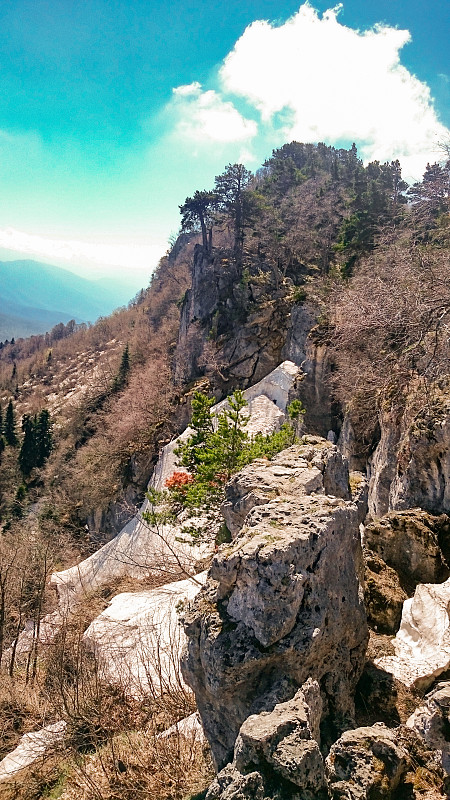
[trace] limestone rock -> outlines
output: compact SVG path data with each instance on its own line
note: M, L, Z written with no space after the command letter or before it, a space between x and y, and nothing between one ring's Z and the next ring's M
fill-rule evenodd
M419 506L433 514L450 513L450 404L448 398L443 401L442 410L432 419L416 420L413 426L408 423L406 417L400 420L389 414L383 414L380 419L381 435L379 444L369 462L369 510L372 515L379 517L394 509L406 509Z
M322 710L322 704L319 685L314 681L309 680L290 701L276 705L272 711L249 716L241 727L235 746L233 763L221 771L207 793L208 800L236 797L253 798L244 780L251 776L252 789L257 787L262 797L291 798L296 797L296 790L301 790L299 795L305 800L317 798L324 786L324 763L319 747L319 728Z
M38 760L42 758L51 751L60 746L64 738L66 727L66 721L59 721L59 722L49 725L37 731L25 734L21 738L18 746L0 762L0 782L7 782L15 779L22 770L30 766Z
M139 698L149 694L159 695L170 690L177 690L184 685L178 667L185 638L178 613L186 603L196 595L206 577L206 572L195 576L195 580L184 580L146 591L120 594L115 596L106 610L93 621L84 634L84 641L95 654L100 676L109 682L119 684L129 695Z
M396 570L406 586L411 585L413 590L418 583L438 583L448 578L450 573L439 544L440 532L450 524L450 520L446 515L434 516L419 508L404 511L390 512L380 519L376 519L366 526L364 533L364 545L374 552L390 567Z
M346 731L332 747L326 761L326 769L329 797L333 800L369 800L375 797L379 800L391 798L407 768L408 758L406 751L397 745L395 733L382 724L377 724L371 727L364 727L353 730Z
M239 532L248 514L254 506L266 503L272 498L279 496L290 497L314 493L331 495L348 500L350 493L347 463L333 444L318 437L306 436L302 440L305 444L295 445L276 456L269 463L263 459L258 460L247 466L231 479L226 488L226 499L221 509L230 532L234 536Z
M286 358L299 365L303 363L307 357L307 350L308 336L311 330L316 323L317 319L317 310L307 303L302 303L293 307L291 312L289 329L286 344L283 352Z
M378 633L395 635L400 626L404 600L408 598L401 586L397 573L378 556L370 551L364 550L365 570L365 585L364 594L367 614L369 623Z
M362 525L366 518L368 510L368 482L366 477L361 471L350 471L349 478L351 497L352 501L356 504L358 511L359 524ZM346 462L345 456L343 456Z
M362 669L368 635L360 581L361 554L357 508L350 501L321 494L283 494L255 508L247 515L244 529L232 545L222 547L213 560L205 586L184 617L189 645L183 659L183 673L187 683L193 688L206 733L217 765L222 766L230 759L239 728L253 710L253 703L284 677L297 689L311 676L319 681L328 700L328 713L339 720L352 715L353 691ZM289 479L309 469L312 486L321 487L324 450L334 452L331 443L311 445L306 465L302 448L291 448L279 456L276 464L258 465L257 470L278 470L282 485L291 486ZM337 475L343 465L336 457ZM278 696L278 703L289 698Z
M377 664L408 686L412 686L419 689L426 689L432 684L433 680L450 667L450 578L444 584L418 584L413 598L405 600L400 628L393 642L396 656L386 656L376 660Z
M443 769L447 782L447 790L450 786L450 682L441 682L425 697L425 703L416 710L407 721L406 725L417 733L433 751L436 762Z

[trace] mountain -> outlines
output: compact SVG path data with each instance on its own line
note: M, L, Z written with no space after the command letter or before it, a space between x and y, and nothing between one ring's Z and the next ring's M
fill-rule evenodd
M108 285L104 279L91 281L62 268L32 260L0 261L0 336L1 340L45 332L58 323L74 319L78 322L93 322L100 316L106 315L119 306L127 303L133 293L132 287L127 291L126 284L118 285Z

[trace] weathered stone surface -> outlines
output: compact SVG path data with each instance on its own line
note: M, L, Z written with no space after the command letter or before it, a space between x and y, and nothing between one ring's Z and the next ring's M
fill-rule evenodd
M286 343L282 354L288 359L299 365L303 363L307 357L307 352L308 336L311 330L316 323L317 319L317 310L312 306L307 303L302 303L292 308Z
M264 293L253 283L241 284L227 254L219 251L213 255L205 254L202 247L196 246L194 253L191 289L186 292L181 311L180 327L174 362L176 380L188 382L208 370L208 348L214 348L213 358L218 367L212 371L215 383L226 389L247 386L262 378L282 360L282 353L290 320L291 303L288 288L272 289ZM215 344L211 342L211 330Z
M288 497L314 493L330 495L348 500L350 496L350 492L347 463L333 444L318 437L304 436L302 445L295 445L281 453L269 462L262 458L247 466L231 479L226 488L226 499L221 509L228 527L233 536L239 532L248 514L254 506L266 503L271 499L278 496Z
M51 751L59 747L63 741L67 725L65 721L60 721L34 732L28 733L21 737L19 745L0 762L0 782L7 782L15 779L21 771L32 765Z
M401 626L393 642L396 656L386 656L376 660L377 664L408 686L424 689L428 688L436 677L450 667L450 578L444 584L418 584L413 598L406 600L403 607Z
M197 594L206 576L206 572L195 576L195 580L182 580L152 590L115 595L108 608L93 621L84 634L84 641L95 654L100 676L109 682L117 684L130 695L139 698L149 694L158 695L171 690L178 690L183 684L179 667L179 663L185 640L184 632L180 624L178 610Z
M433 751L436 763L444 770L448 790L450 786L450 682L441 682L426 696L424 704L417 709L407 721L406 725L417 733Z
M247 516L244 529L232 545L221 548L213 560L206 585L186 615L188 646L183 662L183 673L188 684L194 689L200 714L218 767L229 761L241 723L252 713L254 702L284 676L299 688L310 676L319 681L329 704L328 713L339 721L353 712L353 690L361 672L368 635L359 574L362 559L356 506L347 500L320 494L306 495L299 492L297 497L289 493L254 508ZM312 480L320 487L323 452L336 449L329 443L319 444L310 452L309 467L300 454L299 472L309 468ZM291 448L281 455L275 467L287 484L294 468L293 458L301 449ZM343 466L336 456L337 471ZM278 696L278 702L289 698ZM265 467L273 469L273 462Z
M450 513L450 400L443 398L443 407L434 419L425 419L422 425L418 419L411 427L406 418L398 419L389 414L382 415L380 419L381 433L380 441L369 463L369 510L372 515L380 517L394 509L406 509L419 506L433 514Z
M266 795L262 776L259 772L255 770L244 775L237 770L233 765L229 764L221 771L210 787L206 796L206 800L268 800Z
M367 614L369 623L377 632L395 635L400 626L404 600L408 599L405 592L401 587L397 573L390 567L377 555L365 549L364 553L365 571L365 583L364 594Z
M349 473L349 478L351 497L352 501L356 504L358 511L358 517L360 525L362 525L366 518L368 510L368 482L366 476L362 473L358 471L353 471ZM346 460L345 456L342 457Z
M207 796L208 800L232 797L254 797L246 793L244 778L250 775L256 786L263 790L263 797L291 798L296 796L296 789L300 789L302 799L316 798L324 786L324 765L319 746L319 728L322 711L322 703L319 685L314 681L309 680L290 701L276 705L272 711L249 716L241 727L235 746L233 763L224 768L210 788ZM256 778L257 773L260 777L260 783Z
M382 724L377 724L371 727L365 727L347 731L341 737L332 747L326 761L326 772L329 796L334 800L365 800L391 798L407 768L408 758L406 751L397 745L395 733Z
M365 527L364 536L364 545L374 552L390 567L396 570L403 582L404 588L410 586L413 590L418 583L438 583L448 578L450 573L439 544L440 532L445 530L450 521L446 515L434 516L419 508L404 511L390 512L380 519L376 519Z

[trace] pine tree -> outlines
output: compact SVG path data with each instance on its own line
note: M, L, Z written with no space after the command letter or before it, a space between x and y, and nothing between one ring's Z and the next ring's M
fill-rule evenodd
M15 415L13 406L12 399L11 399L8 404L5 416L4 427L3 431L5 440L7 445L14 447L18 445L18 440L16 432L16 428Z
M35 428L36 450L36 466L41 468L49 456L53 447L53 439L52 435L50 414L47 409L43 409L40 413L36 421Z
M37 423L37 417L32 418L30 415L24 415L22 421L22 428L24 436L18 459L19 467L24 477L29 476L32 470L36 465L37 459L36 429Z
M117 376L114 380L113 387L113 391L119 391L126 385L130 368L129 347L128 343L127 343L122 354L121 362L119 368Z

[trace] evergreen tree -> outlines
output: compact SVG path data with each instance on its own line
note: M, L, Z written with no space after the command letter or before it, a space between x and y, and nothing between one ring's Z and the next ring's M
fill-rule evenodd
M7 445L14 447L18 445L18 440L16 432L16 427L15 414L13 406L12 399L11 399L8 404L5 416L4 427L3 431L5 440Z
M24 435L18 459L19 467L24 477L29 476L32 470L36 465L37 461L37 452L36 433L37 421L36 417L33 418L29 415L24 415L22 421L22 428Z
M253 177L252 173L241 164L228 164L224 173L215 177L215 189L218 200L219 207L231 215L234 223L235 244L234 251L236 262L239 266L242 258L244 238L244 229L248 213L245 190L249 185Z
M35 466L40 467L43 465L49 456L53 447L53 439L52 435L50 414L47 409L43 409L37 418L35 425L36 457Z
M128 375L130 368L129 347L127 343L122 354L121 362L119 368L117 376L114 380L113 389L114 391L118 391L122 389L126 384L128 379Z
M0 438L3 434L3 413L2 408L0 403Z
M198 225L200 225L203 247L206 253L210 252L211 248L212 215L216 204L217 198L215 193L206 190L201 191L197 190L192 197L186 198L184 204L179 206L180 212L182 216L181 227L181 231L188 232L198 229ZM208 226L210 235L208 236Z

